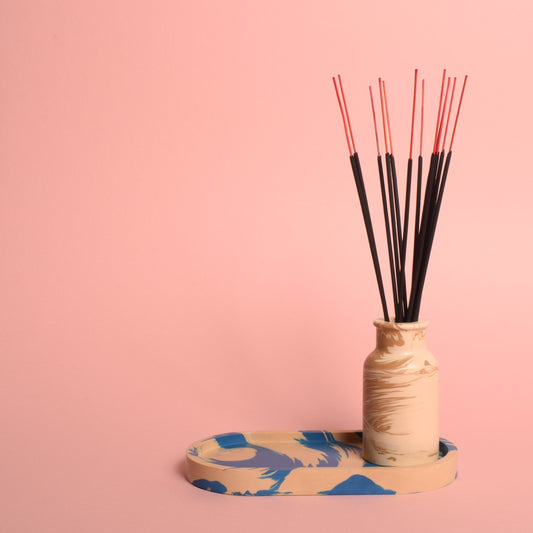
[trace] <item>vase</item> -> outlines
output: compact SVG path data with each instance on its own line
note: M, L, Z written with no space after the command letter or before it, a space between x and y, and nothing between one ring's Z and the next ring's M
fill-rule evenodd
M439 385L439 372L437 360L426 348L426 333L428 322L399 323L376 320L374 324L376 328L376 349L365 359L363 377L363 458L370 463L383 466L416 466L436 461L439 456L439 429L438 425Z

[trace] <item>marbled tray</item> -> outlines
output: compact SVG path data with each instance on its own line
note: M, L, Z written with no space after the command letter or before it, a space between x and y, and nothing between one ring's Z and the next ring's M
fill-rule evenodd
M229 433L210 437L192 444L186 451L186 478L194 485L205 490L232 495L313 495L358 494L395 494L419 492L437 489L454 481L457 469L457 448L449 441L440 438L440 459L426 465L411 467L380 467L367 462L361 457L362 433L354 431L303 431L279 432L259 431L261 432Z

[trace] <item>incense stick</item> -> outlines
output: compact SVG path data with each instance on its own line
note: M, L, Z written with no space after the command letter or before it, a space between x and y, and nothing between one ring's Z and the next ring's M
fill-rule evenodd
M387 203L387 198L385 186L384 177L382 158L379 145L379 139L372 91L372 87L369 86L370 97L372 110L376 142L377 154L377 159L383 210L386 234L387 246L391 279L393 295L393 300L395 311L395 316L398 316L399 311L396 276L393 258L391 231Z
M418 161L417 174L417 187L416 200L415 223L415 244L419 233L420 213L421 194L422 184L423 160L422 152L423 140L423 128L424 106L425 85L425 81L423 78L422 83L421 108L420 131L420 140Z
M383 94L387 123L387 129L389 137L390 154L389 159L392 188L392 195L394 206L391 210L391 216L395 217L396 230L395 237L398 254L396 259L397 263L397 285L399 304L399 313L396 317L397 321L404 322L404 315L407 310L407 298L405 278L405 274L403 268L402 258L405 254L404 250L405 244L402 238L402 227L397 175L392 139L390 120L385 81L382 79Z
M401 281L403 296L403 302L401 316L401 320L404 321L407 314L407 300L406 277L405 269L406 267L406 259L408 232L409 222L411 189L412 169L413 161L412 156L413 146L414 126L416 106L416 99L417 83L418 69L415 69L414 81L412 115L409 156L407 170L404 214L403 231L400 262L401 276Z
M351 152L350 156L350 160L362 211L373 262L385 321L389 321L389 317L381 272L376 244L370 214L363 177L358 154L356 150L352 132L341 79L339 74L338 78L342 96L342 104L334 77L333 80L343 120L348 145Z
M393 253L394 267L395 274L393 278L396 286L396 291L395 310L396 316L400 316L402 307L401 305L400 282L400 259L399 238L398 219L396 215L396 205L394 192L393 175L391 160L391 155L389 147L391 142L389 121L386 118L386 103L384 99L385 94L383 81L380 77L378 81L380 89L380 99L386 151L385 157L387 178L389 206L388 205L391 224L391 237Z

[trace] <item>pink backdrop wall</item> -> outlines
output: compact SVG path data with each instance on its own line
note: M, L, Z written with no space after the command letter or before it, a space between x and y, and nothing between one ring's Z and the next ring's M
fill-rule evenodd
M533 525L527 502L531 489L531 350L528 324L532 291L531 198L531 9L525 0L494 4L478 1L234 1L162 2L108 0L92 2L34 1L0 3L0 251L0 421L1 523L9 533L219 531L318 531L334 529L372 531L530 531ZM469 80L422 310L431 323L428 342L441 363L441 434L459 445L460 475L454 484L437 492L401 497L230 498L201 491L185 482L183 456L188 443L218 432L258 429L360 429L362 361L374 344L373 319L380 315L379 300L330 78L342 73L364 166L374 176L374 144L367 88L379 75L387 78L396 151L406 158L412 73L417 66L428 82L428 103L435 100L442 68ZM370 186L371 201L378 201L375 187Z

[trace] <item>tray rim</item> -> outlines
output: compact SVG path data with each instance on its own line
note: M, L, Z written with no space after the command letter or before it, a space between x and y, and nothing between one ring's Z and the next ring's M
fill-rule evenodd
M193 453L193 449L198 449L201 445L206 443L211 440L216 442L216 438L236 434L241 434L245 436L258 434L277 435L279 434L294 435L294 433L330 433L334 435L341 433L353 433L362 435L362 430L259 430L255 431L234 431L217 434L199 440L192 443L187 447L186 454L186 459L199 465L203 465L215 470L220 470L224 471L230 469L237 470L244 469L262 471L270 467L245 467L222 465L210 462L206 459L202 458L198 453ZM439 447L446 446L446 452L443 456L432 462L424 464L411 466L386 466L376 465L369 462L368 468L381 468L390 469L397 471L425 469L430 465L442 464L456 460L457 448L455 444L443 437L439 437ZM291 470L301 469L340 470L346 470L350 471L354 468L347 465L343 466L298 466ZM274 440L270 438L270 443ZM277 442L284 442L280 440Z

